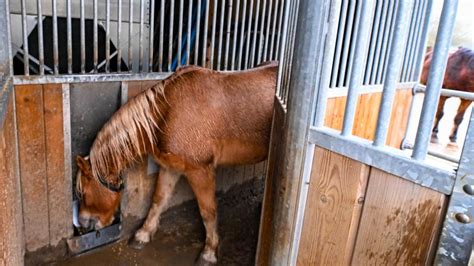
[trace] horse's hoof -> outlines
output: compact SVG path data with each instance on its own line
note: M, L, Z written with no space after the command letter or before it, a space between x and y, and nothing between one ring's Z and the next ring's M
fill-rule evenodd
M437 136L438 135L432 135L431 138L431 143L438 144L439 144L439 140Z
M142 250L145 246L148 243L137 240L133 237L129 240L128 245L128 246L134 249L138 250Z
M213 266L218 264L215 262L211 262L205 259L202 254L201 254L196 261L194 265L197 266Z

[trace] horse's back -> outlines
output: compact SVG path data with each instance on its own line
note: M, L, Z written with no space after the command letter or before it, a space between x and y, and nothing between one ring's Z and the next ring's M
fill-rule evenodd
M448 55L448 60L445 75L443 81L443 87L446 88L457 90L470 92L474 92L474 51L468 48L459 48ZM422 74L420 79L421 83L426 84L428 77L429 68L431 64L433 53L431 50L425 57Z
M211 161L215 155L215 146L225 140L236 145L251 142L256 145L267 145L270 132L274 93L278 66L272 63L255 69L238 72L218 72L201 68L187 69L176 77L166 89L166 98L170 105L170 109L165 120L165 131L160 140L160 150L182 156L194 161Z

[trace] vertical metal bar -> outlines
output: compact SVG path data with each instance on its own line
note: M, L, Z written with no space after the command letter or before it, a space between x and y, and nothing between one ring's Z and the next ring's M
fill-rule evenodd
M388 16L383 42L381 53L381 58L380 58L376 81L377 84L380 84L382 80L382 75L385 69L385 59L387 55L387 50L389 49L391 36L391 32L393 32L393 23L394 15L396 11L397 5L396 1L394 1L393 7L389 12L389 16Z
M117 52L117 71L120 72L121 72L122 62L122 56L121 41L122 21L122 0L118 0L117 20L117 48L116 46ZM151 0L153 1L155 0Z
M299 10L299 1L295 1L293 13L292 24L290 28L290 42L289 49L292 51L289 55L288 59L289 65L288 64L289 69L292 69L293 65L294 49L296 40L297 22L297 18ZM290 90L289 89L289 85L291 81L291 79L292 71L288 71L287 80L288 86L286 86L285 92L283 96L285 106L287 103L288 99Z
M274 56L275 38L277 34L276 30L278 14L279 8L278 10L279 5L279 1L277 0L276 0L273 14L273 21L271 35L270 48L268 56L269 61L274 59Z
M456 176L453 192L449 199L449 203L444 221L435 259L433 265L471 265L473 256L472 251L474 236L474 224L472 220L474 217L474 191L473 187L474 181L474 164L472 163L474 158L474 112L472 112L460 161Z
M169 31L169 35L168 54L168 71L172 71L171 65L173 60L173 38L174 18L174 0L171 0L170 8L170 12Z
M374 61L375 51L376 43L377 45L379 27L380 25L379 21L380 21L382 6L383 2L377 1L376 4L376 9L375 14L374 23L372 31L372 36L369 49L369 53L368 58L365 75L364 79L364 83L365 85L369 85L369 80L372 67Z
M421 116L413 151L412 158L416 160L425 160L431 133L431 129L433 124L434 116L438 103L442 84L448 58L448 51L451 43L453 30L457 11L458 0L453 0L444 2L442 11L432 58L431 66L429 70L427 85L422 109Z
M247 69L249 66L249 62L250 44L252 30L251 32L252 25L253 13L254 0L250 0L250 8L248 20L248 26L246 42L246 49L244 59L244 69ZM260 0L256 0L258 1Z
M285 0L281 0L279 15L278 30L278 37L277 35L276 40L275 57L277 58L280 52L280 44L282 37L281 32L282 34L282 26L284 18L284 12Z
M41 0L37 0L37 20L38 26L37 24L38 32L38 41L39 63L39 73L41 76L44 75L44 43L43 24L42 5ZM67 10L68 16L67 14L68 19L67 24L68 22L68 70L70 74L72 71L72 67L69 67L69 65L72 65L72 58L71 51L70 47L72 42L71 40L70 33L71 18L70 14L70 10L71 0L67 0Z
M213 17L212 22L211 36L210 53L210 68L213 69L214 69L214 64L215 46L216 32L217 22L218 2L219 1L214 1Z
M373 145L377 147L381 147L385 145L388 129L390 122L390 116L392 112L393 102L395 98L396 87L397 85L403 60L404 48L406 44L406 37L409 24L409 16L411 7L413 2L410 0L399 0L399 7L396 15L393 42L389 57L387 78L384 81L384 85L378 118L375 137Z
M257 0L257 4L255 12L255 17L254 24L255 22L254 28L254 32L252 48L251 52L250 65L249 67L253 67L255 62L256 50L257 39L259 19L260 17L259 10L260 12L260 1L262 0Z
M412 12L410 26L408 39L407 40L408 46L407 44L407 49L404 55L404 59L402 73L401 71L400 81L402 82L407 81L407 76L408 68L411 62L410 60L411 58L412 49L415 43L414 42L414 37L416 33L417 33L415 29L417 28L418 24L418 15L420 4L419 6L419 1L416 1L415 5L413 9L408 12Z
M105 48L105 52L106 60L105 69L108 74L110 71L110 0L106 0L106 29Z
M227 15L228 19L227 22L226 35L225 48L224 61L224 65L223 70L227 70L228 68L228 60L230 43L231 31L230 33L231 27L232 18L233 0L230 0L227 5L228 14Z
M342 4L341 13L339 21L338 34L336 40L335 54L335 58L332 65L332 73L330 85L331 88L337 86L338 71L339 69L340 58L342 54L342 46L344 38L345 28L347 16L348 4L349 0L346 0L342 2Z
M276 89L276 93L281 99L282 87L282 81L284 72L284 68L286 65L285 56L287 52L286 51L286 47L288 31L290 12L291 6L290 1L284 1L284 15L282 19L283 21L282 25L281 42L281 50L279 50L279 60L281 65L278 70L277 84Z
M324 120L326 111L327 99L327 92L330 86L331 72L332 68L331 65L334 59L334 52L336 43L338 23L340 19L341 13L341 2L344 0L333 0L330 7L328 24L327 37L326 39L324 55L322 63L321 79L317 98L316 107L314 113L314 124L316 127L320 127L324 125Z
M197 6L196 25L196 30L194 50L194 64L197 65L199 64L199 52L200 34L200 29L201 11L201 0L198 0ZM206 2L210 0L205 0Z
M160 10L160 27L159 32L160 36L159 43L159 54L158 52L159 62L158 71L162 72L163 71L164 45L164 20L165 12L164 14L165 6L165 0L159 0L161 1Z
M71 0L67 0L66 4L67 30L67 72L68 74L72 74L72 34L71 15ZM38 3L42 1L38 0ZM43 35L42 33L41 36Z
M81 57L81 73L85 73L85 26L85 14L84 16L85 11L84 2L86 0L80 0L80 45L81 53L80 51Z
M284 75L284 82L282 88L282 94L281 96L282 102L286 107L287 101L289 84L291 80L291 73L290 69L292 68L292 60L294 52L293 50L294 44L294 40L296 28L296 18L298 7L297 1L293 2L291 7L289 23L288 30L288 35L287 33L288 38L286 46L286 54L285 61L286 63Z
M390 12L389 11L391 7L391 0L387 1L383 1L383 15L381 16L381 20L378 35L377 34L378 37L376 41L376 47L374 59L373 67L371 70L370 79L370 83L371 85L375 84L380 60L381 53L381 49L383 44L384 33L387 33L388 30L386 30L386 25L388 18Z
M257 60L256 64L260 64L261 63L264 44L265 34L264 36L265 31L266 11L267 3L266 5L266 0L263 0L263 9L261 15L261 21L259 37L258 48Z
M338 87L342 87L346 85L345 81L345 77L347 70L349 52L354 52L349 50L352 39L358 38L352 34L357 30L353 28L355 9L357 2L355 1L350 1L349 8L349 12L347 20L347 24L345 30L342 55L338 81Z
M420 44L418 47L417 52L414 72L413 74L415 78L414 79L418 81L421 74L421 66L423 61L426 44L430 25L430 21L433 7L433 1L427 0L427 6L425 12L423 23L421 36L420 37Z
M219 70L221 69L222 48L224 36L223 35L224 23L225 5L226 0L221 0L221 9L220 16L221 18L219 28L219 33L218 50L217 61L217 65L216 69Z
M360 19L361 11L360 13L361 6L360 2L356 4L356 8L354 16L355 17L353 26L353 30L351 34L353 36L357 36L357 33L359 29ZM354 59L354 52L355 47L354 47L356 42L352 41L350 44L349 55L348 57L347 70L344 72L351 73ZM370 41L370 34L372 26L371 28L370 26L368 37ZM361 58L356 59L361 61ZM365 70L365 66L363 66L364 68ZM371 19L370 22L372 21Z
M424 45L424 41L422 38L424 29L423 28L423 21L425 20L427 5L428 7L430 1L424 0L423 3L423 7L421 11L420 19L418 23L416 40L416 44L414 48L412 61L409 70L408 76L410 81L418 81L417 77L414 72L417 67L417 65L416 67L418 55L417 53L422 45Z
M28 37L28 33L27 16L26 5L25 0L21 0L21 10L22 26L23 46L23 50L24 52L23 56L24 70L24 74L25 76L29 76L29 56Z
M237 46L238 32L239 26L240 6L240 0L236 0L236 6L234 22L234 36L232 52L231 65L231 70L234 70L235 68L236 52Z
M242 20L241 23L240 43L238 55L238 64L237 68L238 70L242 70L242 66L243 54L244 50L243 52L244 41L245 43L244 37L246 22L247 16L246 18L247 6L247 0L243 0Z
M144 60L145 62L144 53L144 30L145 10L145 0L141 0L140 3L140 11L139 38L140 42L139 49L139 71L143 71L144 69ZM111 0L107 0L109 1Z
M263 59L261 60L265 61L267 60L267 56L269 52L268 50L269 46L270 38L270 30L271 20L272 22L273 1L271 0L269 0L269 8L267 14L267 25L264 43L263 53L262 57Z
M134 6L133 0L129 0L129 32L128 47L129 45L128 52L128 67L130 72L133 72L133 44L132 46L133 38L133 4Z
M345 109L343 124L342 135L347 136L351 135L354 121L355 114L358 95L358 90L362 83L362 79L364 60L367 48L367 40L369 35L371 14L371 9L373 6L373 0L369 0L365 1L362 1L361 14L361 23L356 39L355 58L359 59L354 61L354 65L350 74L348 94Z
M153 72L153 68L154 50L154 46L155 26L155 0L150 0L150 11L149 30L150 28L149 35L149 55L148 70L149 72Z
M98 5L97 1L99 0L94 0L93 3L93 58L94 72L97 73L98 71Z
M202 66L207 67L206 65L207 53L208 33L209 14L210 5L209 4L209 0L207 0L206 3L205 20L204 25L203 44L202 62Z
M180 66L181 64L182 52L182 31L183 25L184 9L184 5L183 0L180 0L179 7L179 15L178 30L178 34L177 53L177 66Z
M56 0L52 0L53 25L53 64L54 74L57 75L59 74L59 61L58 42L58 36L57 15L57 2ZM26 13L25 15L25 19L24 23L26 23ZM25 53L26 54L28 53L26 49ZM27 42L25 47L26 48L27 48ZM27 61L25 60L25 62L29 62Z
M192 36L191 33L192 27L192 23L193 5L193 0L189 0L188 7L188 17L187 22L188 20L187 35L187 40L186 45L187 43L186 52L187 50L186 55L187 55L186 60L186 65L189 65L190 63L191 51L191 45L192 39L191 41Z

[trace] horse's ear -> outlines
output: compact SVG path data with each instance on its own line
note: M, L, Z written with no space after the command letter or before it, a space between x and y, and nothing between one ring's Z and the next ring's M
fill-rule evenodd
M76 161L77 165L82 172L86 173L90 171L90 164L87 159L82 157L79 155L76 156Z

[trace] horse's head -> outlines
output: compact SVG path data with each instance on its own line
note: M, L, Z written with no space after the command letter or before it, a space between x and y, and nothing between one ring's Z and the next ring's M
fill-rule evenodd
M99 229L109 225L113 222L115 213L118 208L120 201L121 192L115 192L107 188L99 182L99 180L93 176L90 162L88 157L77 156L76 161L78 168L76 183L76 189L80 199L79 218L79 222L82 227Z

